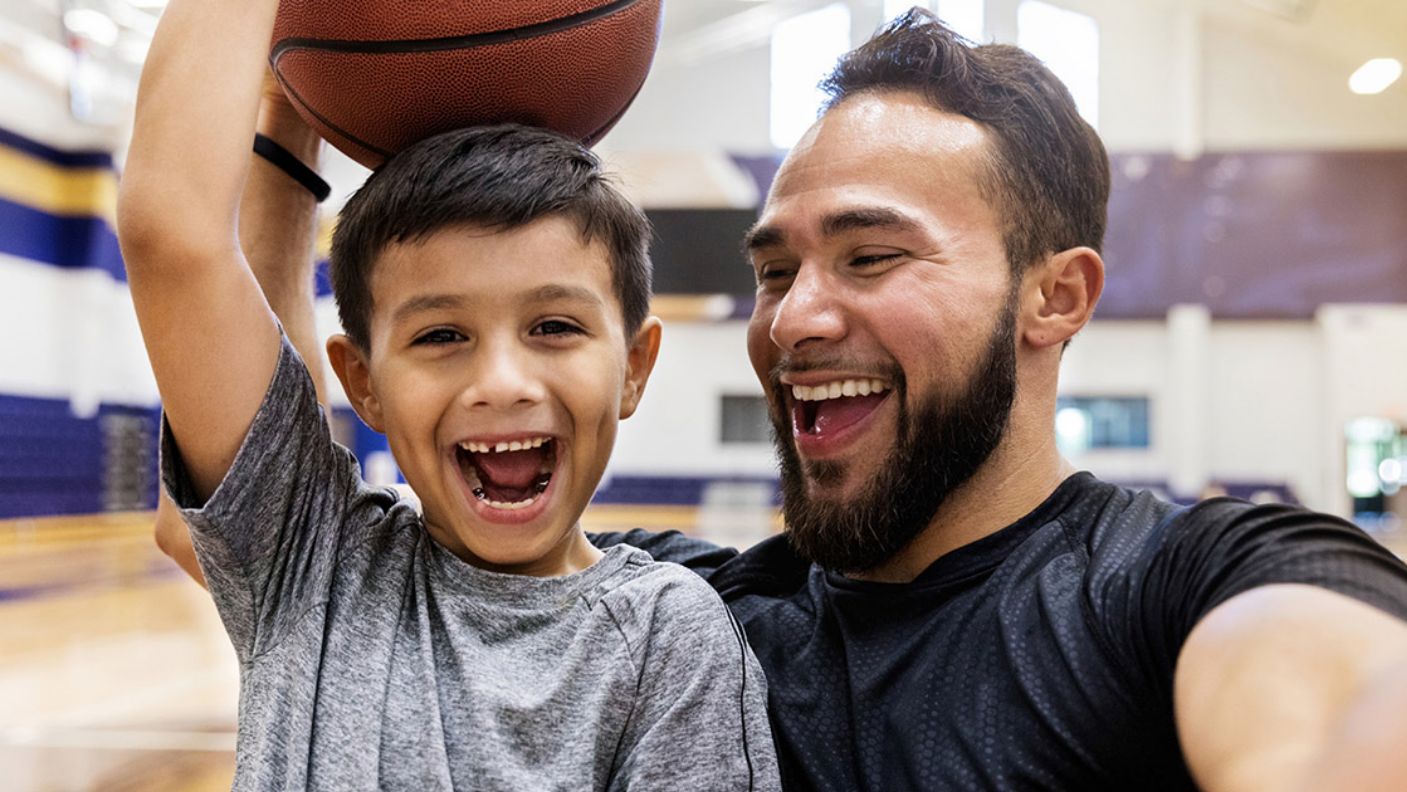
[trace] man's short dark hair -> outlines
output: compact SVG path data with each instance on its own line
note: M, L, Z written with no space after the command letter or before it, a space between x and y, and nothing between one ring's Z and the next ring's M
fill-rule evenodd
M342 209L332 242L331 279L344 331L360 348L369 349L369 327L373 301L369 284L377 259L391 243L414 243L438 231L457 226L477 226L505 230L521 227L546 216L564 216L575 221L585 239L602 243L610 257L613 287L621 306L627 341L639 329L649 309L652 270L648 256L650 225L643 212L622 195L604 175L597 157L578 143L550 131L510 124L459 130L431 137L400 152L375 172Z
M966 117L982 125L994 139L993 152L980 187L985 197L1002 218L1004 246L1016 274L1052 253L1080 246L1101 250L1106 223L1110 180L1108 156L1095 130L1081 118L1069 90L1035 57L1018 47L998 44L974 46L941 23L933 13L916 7L889 24L862 46L847 54L821 86L828 95L827 111L858 92L907 91L919 93L937 109Z

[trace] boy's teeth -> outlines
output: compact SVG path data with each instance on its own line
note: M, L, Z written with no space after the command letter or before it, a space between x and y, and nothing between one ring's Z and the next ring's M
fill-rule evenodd
M544 436L525 440L499 442L492 445L473 441L466 441L459 443L460 448L473 453L498 453L539 448L552 439Z
M475 488L473 491L474 496L480 501L489 507L502 510L519 510L527 507L533 504L536 499L535 495L519 502L501 502L488 499L485 491L481 488ZM539 489L539 493L543 490Z
M863 396L880 393L889 388L886 383L878 379L845 379L815 386L792 385L793 398L799 401L820 401L844 397Z

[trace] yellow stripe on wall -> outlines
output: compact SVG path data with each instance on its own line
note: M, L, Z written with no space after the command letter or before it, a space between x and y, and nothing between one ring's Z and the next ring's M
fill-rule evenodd
M105 167L66 168L49 163L20 151L0 146L0 198L52 214L68 216L96 216L114 225L117 191L117 181L115 171Z

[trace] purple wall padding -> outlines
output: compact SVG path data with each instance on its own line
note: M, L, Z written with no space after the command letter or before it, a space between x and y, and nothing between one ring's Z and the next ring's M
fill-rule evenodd
M1202 303L1222 319L1310 318L1321 304L1346 302L1407 303L1407 151L1214 152L1188 162L1165 153L1112 155L1113 182L1104 252L1108 282L1097 315L1106 318L1162 318L1175 303ZM765 192L777 170L778 157L733 157L735 161Z

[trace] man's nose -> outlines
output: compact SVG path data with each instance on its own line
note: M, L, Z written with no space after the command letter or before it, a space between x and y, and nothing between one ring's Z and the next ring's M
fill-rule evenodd
M777 306L771 323L770 334L772 341L784 351L796 352L810 346L843 338L847 330L836 284L832 283L823 268L803 264L798 270L794 280Z

